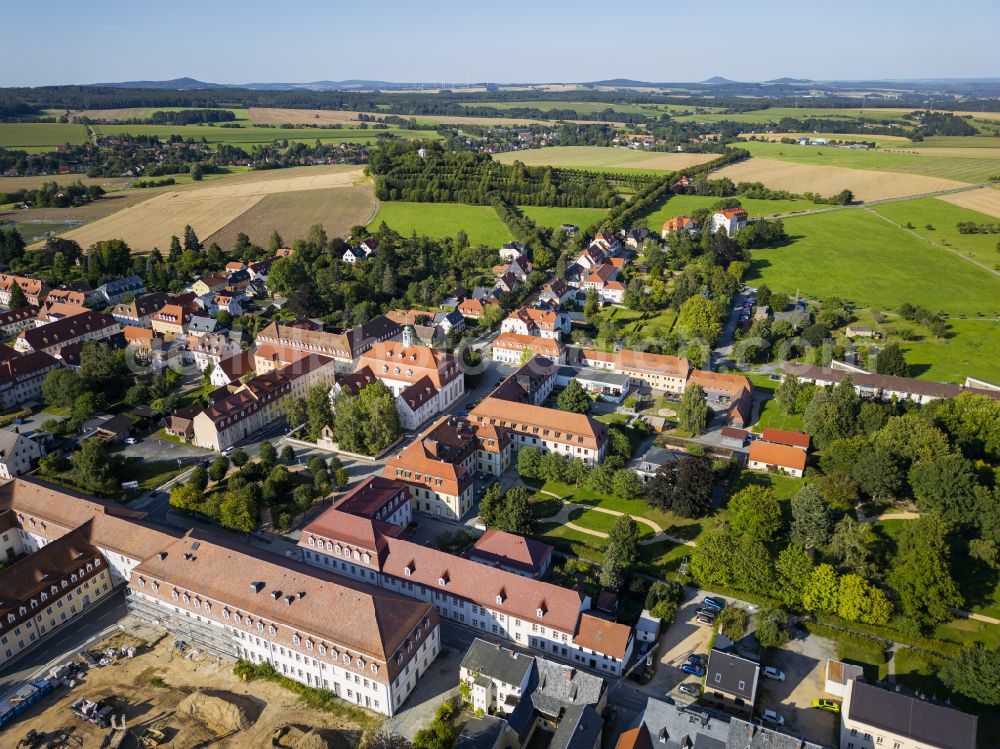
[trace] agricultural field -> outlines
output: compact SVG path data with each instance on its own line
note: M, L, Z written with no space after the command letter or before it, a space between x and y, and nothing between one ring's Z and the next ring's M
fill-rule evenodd
M700 122L718 122L722 121L743 122L750 124L759 124L776 123L784 117L800 119L811 118L820 118L834 120L858 120L862 119L881 122L901 122L903 115L914 111L913 109L897 108L874 108L864 109L842 108L787 108L776 107L740 113L717 113L690 115L679 115L675 119Z
M317 140L326 144L351 143L367 143L375 141L379 134L389 134L408 139L436 139L440 137L436 132L407 130L396 128L377 129L365 128L322 129L302 128L256 127L227 128L207 125L125 125L111 124L93 126L94 131L100 136L130 134L136 136L145 135L166 139L173 135L198 141L203 139L210 144L224 143L237 146L248 147L283 140L313 144Z
M656 114L660 112L667 112L683 114L692 112L693 108L679 105L661 104L615 104L600 102L565 101L553 100L530 100L528 101L484 101L465 103L461 106L472 107L489 107L501 110L524 108L534 108L542 111L563 110L572 110L581 115L603 112L611 110L617 113L630 114Z
M599 208L590 208L531 206L523 206L519 209L537 225L556 228L565 223L573 224L584 230L598 223L607 215L607 210Z
M66 114L70 120L85 119L115 122L120 120L148 118L155 112L203 110L205 109L234 111L237 121L244 121L248 120L247 109L220 106L216 107L176 107L162 106L160 107L132 107L105 109L89 109L77 110L55 109L45 110L48 115L57 117Z
M748 281L766 283L773 289L794 293L798 291L810 298L841 296L855 306L894 310L906 301L943 311L950 316L994 316L1000 313L1000 278L949 252L912 235L875 215L860 209L841 210L785 219L785 227L793 240L785 247L755 251Z
M901 136L874 135L863 133L827 133L805 132L769 132L765 133L744 133L739 136L747 139L747 143L762 142L780 143L782 139L803 137L812 138L823 138L830 140L874 142L881 147L903 147L915 145L908 137Z
M930 242L944 246L994 268L1000 268L1000 233L988 234L960 234L957 229L958 222L973 222L979 224L1000 224L1000 220L995 216L963 208L959 202L964 196L984 191L975 190L937 198L922 198L877 205L872 208L875 212L916 233ZM1000 210L1000 191L986 188L985 194L994 201ZM974 195L971 202L975 203L981 196Z
M97 185L103 188L106 192L121 189L133 180L127 177L88 177L84 174L75 174L63 174L16 177L0 177L0 193L13 192L23 189L31 190L41 188L45 183L56 182L61 185L75 184L79 182L85 185Z
M713 178L727 177L736 182L761 182L767 187L796 193L813 192L823 195L833 195L845 189L851 189L858 200L868 201L897 198L925 194L962 187L965 183L953 180L915 174L842 167L830 165L818 165L755 157L723 168L712 173ZM794 148L806 148L798 146L785 146L786 150Z
M459 204L440 204L394 201L380 203L378 211L369 224L372 228L377 227L384 221L388 226L404 236L408 236L414 232L432 237L454 236L460 230L464 230L473 245L483 244L497 247L512 240L510 232L491 207Z
M508 164L519 161L529 166L551 165L557 167L580 168L601 171L645 171L649 172L674 171L707 162L719 157L715 154L650 152L623 148L614 148L595 146L560 146L500 153L494 156L495 160Z
M24 123L0 123L0 147L31 152L47 151L67 143L75 145L85 143L88 137L86 127L78 124L46 123L28 122Z
M304 236L310 227L321 223L330 237L347 235L353 226L364 224L373 214L376 205L371 188L363 186L347 186L268 195L228 224L208 237L202 239L204 243L215 242L224 248L233 247L238 233L246 233L254 243L265 246L273 230L277 230L287 243Z
M810 146L746 141L740 144L756 157L805 165L906 173L970 183L983 183L1000 172L1000 148L964 148L956 146L944 151L896 147L888 149L862 150L822 146ZM965 138L966 142L977 138Z
M1000 218L1000 189L994 188L982 188L944 196L941 199L947 202L972 211L987 215L992 218Z
M250 108L247 113L250 120L257 123L276 125L341 124L355 124L359 122L358 116L361 112L344 110L321 110L266 108ZM548 121L525 118L501 118L452 116L444 115L411 115L401 114L396 116L414 120L420 124L479 125L503 125L552 124ZM388 112L365 113L380 116L391 116Z
M270 195L285 193L352 186L361 179L361 169L353 166L331 166L276 170L272 172L252 172L234 176L222 183L195 183L172 188L158 188L153 196L85 226L67 233L66 237L86 246L100 240L115 238L124 239L135 252L145 252L157 247L166 248L172 235L181 233L189 223L200 237L207 237L221 230Z
M709 208L720 200L717 196L675 195L670 197L657 209L644 216L650 229L659 232L664 222L676 216L688 214L697 209ZM826 207L806 200L771 200L749 199L736 196L751 217L766 217Z

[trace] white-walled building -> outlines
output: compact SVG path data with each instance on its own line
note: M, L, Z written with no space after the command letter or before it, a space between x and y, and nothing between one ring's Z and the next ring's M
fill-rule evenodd
M711 219L711 226L710 230L713 235L722 229L730 238L748 225L748 212L742 208L728 208L714 212Z

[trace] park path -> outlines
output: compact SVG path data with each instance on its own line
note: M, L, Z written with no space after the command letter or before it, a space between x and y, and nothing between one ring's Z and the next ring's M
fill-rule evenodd
M608 537L607 533L577 525L570 520L570 515L574 509L590 510L618 517L627 514L623 512L600 507L570 501L553 492L545 490L538 490L538 493L558 499L562 504L559 513L545 520L549 522L557 522L573 530L589 535L604 539ZM645 545L652 544L662 540L666 540L676 544L695 547L695 542L666 534L660 526L655 522L640 516L629 515L634 520L653 529L654 535L644 539L640 539L639 543Z
M994 625L1000 625L1000 619L995 618L990 616L955 608L951 608L952 612L961 617L976 621Z

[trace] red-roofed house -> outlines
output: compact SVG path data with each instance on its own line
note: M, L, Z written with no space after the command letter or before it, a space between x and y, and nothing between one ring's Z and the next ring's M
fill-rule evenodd
M802 477L807 462L807 452L801 448L759 440L755 440L750 443L748 465L751 470L776 470L797 477Z
M763 429L763 440L766 441L799 448L804 450L808 450L810 446L810 436L801 432L787 431L770 428Z
M470 559L479 563L494 566L519 575L536 578L542 578L550 567L554 548L549 545L517 535L494 529L489 529L474 544L468 553Z
M661 237L665 239L671 234L685 231L691 234L697 233L700 229L699 223L689 216L682 215L674 217L666 221L662 226Z
M724 230L728 236L732 237L739 231L748 225L748 214L746 210L742 208L728 208L717 211L712 215L711 232L713 234L717 233L720 229Z

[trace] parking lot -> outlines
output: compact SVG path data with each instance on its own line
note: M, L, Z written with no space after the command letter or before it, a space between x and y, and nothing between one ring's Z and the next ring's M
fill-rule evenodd
M658 662L657 669L651 681L643 687L643 691L658 697L669 695L679 704L689 704L696 699L681 692L677 689L683 684L699 685L701 680L693 675L684 673L681 669L691 655L699 654L707 656L709 643L712 636L712 627L696 622L696 610L702 606L702 596L698 596L685 602L678 611L676 621L659 637Z

